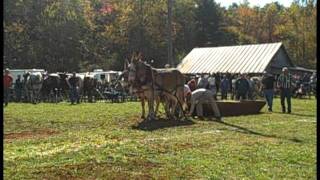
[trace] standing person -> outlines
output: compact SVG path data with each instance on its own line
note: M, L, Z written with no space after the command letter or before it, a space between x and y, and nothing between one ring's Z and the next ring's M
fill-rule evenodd
M271 112L272 112L273 99L274 93L275 84L276 80L273 75L269 74L265 71L262 78L262 82L261 80L263 87L262 86L264 93L268 107L268 111Z
M304 84L309 82L310 78L310 76L306 73L305 72L302 78L302 81Z
M207 88L208 86L208 78L202 74L200 78L199 77L198 82L197 89L202 88Z
M231 91L232 83L232 78L231 74L227 72L226 75L225 73L227 80L228 78L229 84L229 91Z
M317 78L315 71L310 78L310 82L308 83L310 83L311 91L316 98L316 92Z
M236 89L235 86L236 88L236 83L238 79L238 77L239 76L235 75L233 77L232 75L231 83L232 87L231 98L233 101L235 98L236 93Z
M221 94L221 99L224 100L222 99L227 99L227 94L229 90L229 86L230 84L228 79L225 74L224 76L223 74L223 77L220 84Z
M15 87L14 85L16 100L17 102L21 102L21 99L23 87L23 83L21 79L21 75L18 75L16 80L15 83Z
M184 87L184 99L186 103L187 107L183 108L186 109L189 107L189 104L188 104L190 101L191 96L192 92L187 84L185 84Z
M5 106L7 106L9 102L10 98L10 89L12 85L13 79L8 68L6 70L5 68L5 73L3 77L4 93L4 100Z
M217 100L217 93L216 80L214 76L215 75L211 75L208 79L208 88L214 95L214 99Z
M78 92L78 77L77 79L76 74L74 71L71 77L67 79L67 82L69 86L70 90L70 98L71 104L74 104L76 101L79 105L80 101L80 100Z
M253 80L251 80L249 75L246 75L245 77L248 82L249 86L248 92L247 96L248 94L248 99L253 100L254 85L254 84Z
M216 85L216 89L218 93L220 89L221 78L221 75L219 72L215 74Z
M203 106L205 102L209 103L212 109L217 120L221 121L221 115L218 107L215 100L214 100L212 91L202 88L201 88L192 92L191 97L191 105L190 110L188 114L190 116L192 116L193 113L195 108L196 108L198 118L201 119L203 118Z
M241 74L240 77L241 78L237 80L235 86L236 95L236 99L241 101L242 100L247 99L247 95L249 90L249 84L247 79L246 79L244 74Z
M195 79L194 78L192 79L189 81L188 81L187 85L188 85L191 91L192 91L196 90L197 84Z
M287 67L285 67L282 69L282 73L279 77L277 81L277 86L280 90L280 97L281 101L282 111L284 113L286 112L285 103L285 98L287 101L287 107L288 105L287 112L290 113L291 113L291 93L292 83L293 83L291 74L289 72Z

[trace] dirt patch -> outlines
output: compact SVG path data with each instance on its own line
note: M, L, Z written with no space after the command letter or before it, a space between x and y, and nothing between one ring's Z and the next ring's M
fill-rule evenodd
M58 134L58 132L54 130L50 129L38 129L40 130L29 131L25 131L17 133L10 133L4 134L4 140L9 142L18 139L24 139L39 138L43 138L51 136L55 134Z

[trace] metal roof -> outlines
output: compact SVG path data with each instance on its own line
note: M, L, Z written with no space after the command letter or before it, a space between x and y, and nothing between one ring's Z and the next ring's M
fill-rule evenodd
M232 73L262 73L266 68L279 49L282 47L282 42L276 43L260 44L244 45L234 46L214 47L194 48L182 61L177 67L181 72L186 74L207 73L227 72Z

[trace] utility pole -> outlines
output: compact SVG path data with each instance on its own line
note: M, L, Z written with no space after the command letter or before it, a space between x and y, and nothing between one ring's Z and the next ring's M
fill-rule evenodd
M143 25L143 3L142 1L144 0L140 0L139 3L140 14L139 21L140 26L139 29L139 51L142 52L143 52L143 29L142 31Z
M173 62L172 53L173 55L172 39L172 34L171 36L172 28L172 0L168 0L168 18L167 27L168 33L167 31L168 35L168 65L169 63L172 68L174 66Z

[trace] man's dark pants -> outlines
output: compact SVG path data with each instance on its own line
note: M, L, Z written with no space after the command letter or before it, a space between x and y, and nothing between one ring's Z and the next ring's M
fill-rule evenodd
M285 99L286 97L288 108L288 113L291 113L291 90L287 88L282 88L280 91L280 95L282 110L282 112L285 112L286 108L285 107Z
M76 102L76 100L78 104L79 102L79 97L77 87L71 87L70 90L70 100L72 104Z
M264 93L268 106L268 110L271 111L272 111L273 99L274 93L273 89L266 89L265 88Z
M221 90L221 99L224 100L222 99L227 99L227 92L229 91L222 89Z
M19 102L21 101L22 91L21 89L15 89L16 101Z
M244 100L247 99L246 93L244 92L237 92L236 97L237 100ZM242 99L240 99L240 98L241 98Z
M5 106L7 106L9 101L10 95L10 88L5 88L4 86L4 100Z

